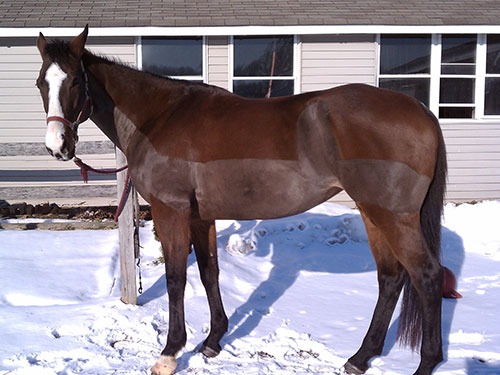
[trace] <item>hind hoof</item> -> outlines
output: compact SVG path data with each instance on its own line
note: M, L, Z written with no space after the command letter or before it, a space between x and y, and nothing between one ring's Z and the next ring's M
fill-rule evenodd
M365 371L360 370L359 368L349 362L347 362L344 366L344 371L346 374L350 374L359 375L364 374Z
M177 366L177 363L174 357L161 355L157 362L156 363L151 370L151 375L169 375L173 374Z
M220 350L215 350L207 346L203 345L200 349L200 352L205 356L209 358L212 358L217 356L220 352Z

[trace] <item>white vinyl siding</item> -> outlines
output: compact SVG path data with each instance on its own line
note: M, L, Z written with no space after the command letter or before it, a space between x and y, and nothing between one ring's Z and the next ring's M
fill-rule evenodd
M213 85L221 87L225 89L229 89L229 41L229 37L208 37L207 40L208 49L207 56L208 54L207 63L208 64L207 73L208 78L207 83Z
M456 202L466 202L474 200L500 199L500 122L455 121L441 121L441 125L447 147L448 167L448 184L446 200Z
M317 36L311 35L303 35L301 39L301 91L306 92L325 89L349 83L362 83L376 85L376 44L374 35L321 35Z

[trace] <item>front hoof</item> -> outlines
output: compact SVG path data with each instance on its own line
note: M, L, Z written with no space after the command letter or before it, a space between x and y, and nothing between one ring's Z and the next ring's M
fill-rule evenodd
M173 374L177 366L177 363L174 357L161 355L157 362L156 363L151 370L151 375L169 375Z
M349 362L347 362L344 366L344 372L347 374L352 374L359 375L364 374L365 371L360 370L359 368Z
M200 352L207 357L210 358L216 357L220 352L221 349L216 350L204 345L202 345L201 349L200 347Z

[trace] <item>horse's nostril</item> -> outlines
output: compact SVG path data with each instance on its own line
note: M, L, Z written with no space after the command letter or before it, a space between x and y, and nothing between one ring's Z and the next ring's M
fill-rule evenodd
M56 153L54 156L59 160L61 160L63 158L61 154L60 153Z
M48 147L46 147L46 149L51 156L54 156L54 154L52 150Z

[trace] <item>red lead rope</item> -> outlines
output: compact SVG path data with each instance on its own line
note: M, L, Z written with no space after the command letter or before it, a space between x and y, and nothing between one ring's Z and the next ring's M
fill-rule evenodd
M80 158L74 157L73 161L80 169L80 173L84 182L87 183L88 181L88 171L101 174L112 174L120 172L128 168L128 165L115 169L96 169L83 162ZM132 184L130 180L129 171L127 170L125 185L117 210L114 216L114 220L118 222L118 218L122 211L126 201L131 189Z

